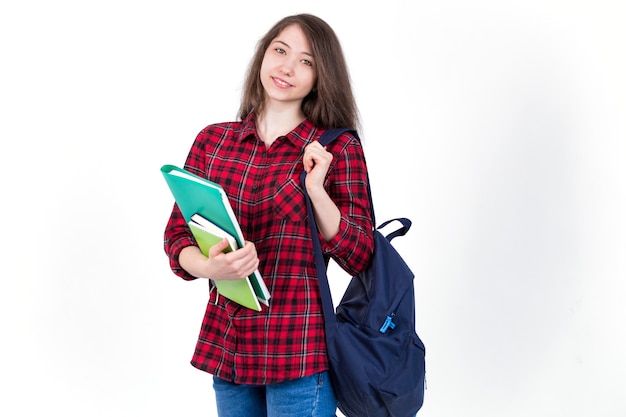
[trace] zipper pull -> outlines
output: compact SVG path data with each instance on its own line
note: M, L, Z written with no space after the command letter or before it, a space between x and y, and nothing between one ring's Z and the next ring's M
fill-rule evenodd
M396 325L392 320L395 315L395 314L390 315L392 316L387 316L384 323L383 324L379 330L382 333L386 333L386 332L389 328L394 329L395 329Z

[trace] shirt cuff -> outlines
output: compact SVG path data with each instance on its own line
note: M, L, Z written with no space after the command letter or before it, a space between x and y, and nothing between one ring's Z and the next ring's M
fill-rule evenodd
M339 229L338 233L329 241L325 241L325 240L320 234L319 237L322 243L322 250L324 254L332 254L338 252L342 246L342 242L348 237L348 229L349 231L348 223L344 217L342 216L340 220Z
M196 242L190 238L181 238L173 244L171 250L172 254L170 258L170 266L174 274L186 280L193 280L198 278L188 273L184 270L180 264L179 259L180 252L186 247L191 246L197 246Z

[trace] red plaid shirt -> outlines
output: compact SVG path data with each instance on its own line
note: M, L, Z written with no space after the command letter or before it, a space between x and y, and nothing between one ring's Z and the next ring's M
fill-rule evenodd
M286 136L277 138L268 151L256 133L254 114L242 121L212 125L199 132L186 161L185 169L223 185L246 239L255 243L260 262L259 270L271 294L270 306L258 312L242 307L212 290L191 365L227 380L248 384L269 384L310 375L327 369L324 323L304 197L299 177L303 169L302 159L305 146L318 138L323 131L306 120ZM366 183L366 166L360 142L350 134L344 134L327 148L334 156L325 185L327 191L341 212L340 230L335 238L323 244L323 252L353 276L366 267L373 251L373 227ZM165 231L165 250L169 257L172 270L187 281L195 278L182 269L178 261L180 250L196 243L178 209L175 205Z

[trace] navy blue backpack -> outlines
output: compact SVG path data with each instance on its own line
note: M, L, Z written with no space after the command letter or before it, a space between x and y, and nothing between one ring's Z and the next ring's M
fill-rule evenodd
M375 247L371 262L366 270L352 278L335 312L326 272L326 268L309 197L305 187L306 174L302 173L301 180L305 194L324 314L327 348L330 366L329 373L338 401L338 408L347 417L414 417L423 404L425 384L425 347L415 331L415 301L413 281L414 275L399 254L390 243L393 238L406 234L411 226L410 220L405 218L393 219L382 224L374 231ZM345 131L349 131L358 138L357 132L350 129L332 129L324 132L319 141L324 147ZM403 224L401 228L385 236L378 230L395 220Z

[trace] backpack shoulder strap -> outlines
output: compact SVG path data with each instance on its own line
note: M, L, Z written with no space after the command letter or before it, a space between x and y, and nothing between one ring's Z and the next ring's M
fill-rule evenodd
M349 128L332 128L327 130L320 136L319 143L324 146L326 146L331 143L342 134L346 132L351 132L360 142L360 139L356 130Z

